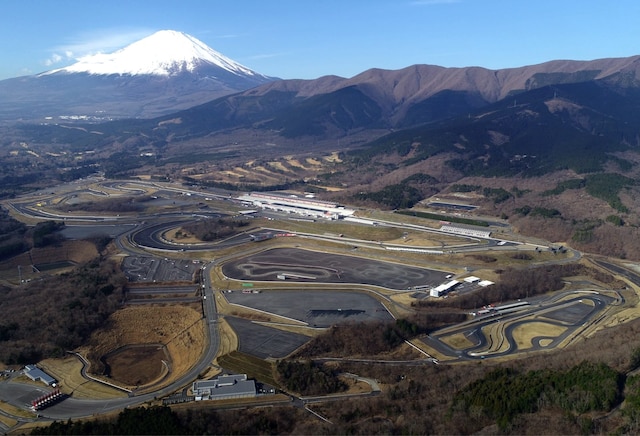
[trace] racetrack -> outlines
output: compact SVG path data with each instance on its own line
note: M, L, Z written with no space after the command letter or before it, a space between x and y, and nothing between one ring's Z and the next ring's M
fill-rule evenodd
M350 283L365 284L397 290L405 290L410 287L427 285L432 286L437 286L446 280L447 272L411 267L396 263L378 261L360 257L340 255L295 248L276 248L254 254L226 263L223 267L223 273L230 278L247 281L268 281L281 280L277 277L284 275L289 280L300 282L333 283Z
M554 348L571 338L579 335L592 322L596 319L598 314L615 301L612 297L594 292L577 293L576 297L560 300L553 298L539 303L520 307L519 309L502 313L498 311L489 313L461 326L442 329L422 338L425 344L450 359L481 359L499 357L525 352ZM534 335L523 335L529 330L546 330L546 333ZM460 340L464 336L465 341ZM459 338L455 340L447 338ZM458 345L452 345L455 341Z

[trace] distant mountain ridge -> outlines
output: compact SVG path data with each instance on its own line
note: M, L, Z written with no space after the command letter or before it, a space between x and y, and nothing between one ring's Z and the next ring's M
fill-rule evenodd
M589 81L605 83L618 90L635 89L640 82L640 55L629 58L616 58L591 61L553 61L538 65L502 70L490 70L478 67L462 68L449 68L427 65L417 65L394 71L377 69L371 69L349 79L333 76L326 76L313 80L281 80L272 82L145 123L152 126L170 119L180 119L179 123L162 124L154 133L190 138L208 135L222 129L245 128L268 128L286 138L312 137L316 140L329 140L368 130L384 131L402 129L470 114L499 101L513 97L510 103L517 102L518 95L540 88Z
M291 118L279 110L273 113L269 104L260 102L265 95L276 92L291 97L295 105L307 100L303 109L314 105L313 101L321 96L322 103L331 114L331 103L349 112L358 99L367 100L365 113L332 120L328 118L307 120L307 124L315 124L312 134L333 125L336 134L357 128L400 128L459 115L518 93L548 85L581 82L587 80L606 80L621 86L637 86L640 81L640 56L600 59L589 61L556 60L534 65L496 70L479 67L448 68L434 65L414 65L398 70L369 69L351 78L327 76L311 80L280 80L262 75L226 57L195 38L180 32L165 29L113 53L89 56L70 66L31 76L0 81L0 120L36 120L45 116L53 120L62 115L77 115L102 119L125 118L152 118L189 108L240 92L240 97L230 97L230 107L241 98L246 109L248 100L254 101L266 118L273 118L270 127L291 132L278 118ZM324 116L315 109L316 116ZM301 118L298 112L293 118ZM349 87L355 91L345 92ZM348 94L349 104L344 100Z
M449 68L430 65L416 65L398 70L370 69L351 78L326 76L313 80L274 80L176 111L210 94L184 86L200 73L198 68L188 73L190 52L200 50L199 44L181 34L166 32L165 37L176 37L186 44L186 55L160 75L101 75L85 73L57 73L26 78L33 81L33 95L38 95L39 80L73 77L60 92L67 96L76 91L77 108L105 107L99 96L108 91L120 108L146 101L136 114L141 117L152 112L164 112L160 117L95 125L85 130L94 132L82 141L79 131L53 127L23 128L22 133L57 143L90 144L108 148L110 144L134 144L161 152L164 147L180 150L178 144L190 141L211 151L217 146L211 137L224 133L224 142L241 145L250 138L249 148L256 154L268 153L269 144L281 143L301 151L311 143L314 147L339 142L343 150L362 146L367 156L394 152L414 162L437 154L452 153L454 168L461 173L482 174L499 167L500 171L537 173L569 166L578 171L596 170L610 159L609 151L621 151L636 145L640 130L635 114L640 113L640 56L582 61L558 60L525 67L494 70L479 67ZM572 159L570 147L586 143L588 159ZM547 158L521 159L521 155L533 156L542 146ZM218 72L236 76L238 71L217 66ZM151 87L155 90L154 100L144 100ZM215 85L229 92L229 85ZM113 87L113 79L122 86ZM53 99L41 99L54 105Z
M378 103L391 117L391 124L400 123L410 107L418 105L443 92L466 93L478 106L495 102L513 94L549 85L564 83L575 83L590 80L609 80L625 86L638 86L640 82L640 56L624 58L611 58L588 61L557 60L524 67L493 70L480 67L449 68L432 65L415 65L398 70L370 69L348 79L332 76L328 76L313 80L286 80L273 82L245 92L245 95L257 96L275 90L294 93L299 98L307 98L354 86Z
M123 101L127 98L141 100L137 92L145 93L150 85L158 92L157 99L148 104L167 114L155 120L141 121L139 126L152 126L154 136L165 135L169 137L192 138L209 135L221 129L266 128L277 132L285 138L312 137L320 141L349 135L367 130L403 129L473 113L499 101L510 98L516 103L519 95L539 88L594 81L609 85L611 90L635 89L640 86L640 56L625 58L613 58L588 61L557 60L536 65L498 70L491 70L479 67L449 68L430 65L415 65L399 70L370 69L351 78L327 76L312 80L275 80L190 107L182 112L175 112L181 107L165 96L182 93L186 95L180 81L166 81L161 77L156 80L125 75L115 77L124 84L114 90L109 83L104 88L112 92L114 101ZM95 91L78 97L78 105L88 104L100 90L105 77L79 73L74 75L73 86L81 80L91 81ZM40 77L40 79L55 78L61 74L57 73ZM179 123L163 123L170 119L180 119ZM202 93L192 92L202 98Z

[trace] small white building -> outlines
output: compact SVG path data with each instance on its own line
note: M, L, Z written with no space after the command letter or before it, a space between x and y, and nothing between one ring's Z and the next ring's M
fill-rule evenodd
M430 290L430 296L433 297L439 297L449 292L455 288L455 287L461 283L457 280L452 280L450 281L442 284Z

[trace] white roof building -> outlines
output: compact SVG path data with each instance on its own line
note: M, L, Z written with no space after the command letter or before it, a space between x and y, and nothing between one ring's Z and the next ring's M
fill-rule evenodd
M450 291L458 285L461 283L457 280L452 280L450 281L442 284L430 290L430 296L435 297L439 297L444 294Z
M279 194L267 193L259 193L254 192L242 195L238 199L241 201L250 203L255 206L265 209L269 209L308 216L331 219L338 219L347 216L351 216L355 211L341 206L337 203L318 200L314 198L303 198L295 196L287 196Z
M56 386L56 380L41 369L34 365L26 365L24 369L24 374L32 380L35 381L40 381L44 383L49 386Z
M256 396L256 386L254 380L248 380L246 374L240 374L236 375L223 375L211 380L200 380L193 383L192 388L196 401L203 400L216 400L221 399L244 398Z
M489 238L492 231L488 230L476 229L464 227L455 226L447 224L441 226L440 231L465 236L477 238Z

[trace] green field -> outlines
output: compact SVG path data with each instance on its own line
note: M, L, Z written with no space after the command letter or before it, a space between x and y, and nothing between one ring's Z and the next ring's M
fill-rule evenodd
M218 364L225 369L238 373L246 373L249 378L254 378L259 381L275 386L279 386L274 377L274 371L273 364L253 356L236 351L234 351L218 358Z

